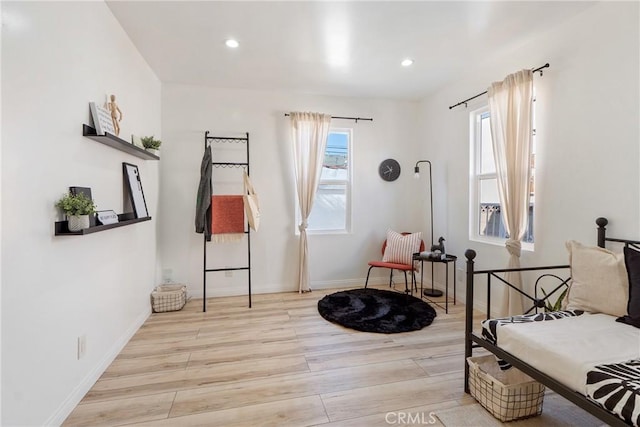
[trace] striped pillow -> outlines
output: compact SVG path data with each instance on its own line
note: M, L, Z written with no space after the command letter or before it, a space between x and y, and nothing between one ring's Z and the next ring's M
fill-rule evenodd
M421 232L403 235L394 231L389 229L387 232L387 242L382 261L386 262L410 265L412 261L412 255L420 251L421 237Z

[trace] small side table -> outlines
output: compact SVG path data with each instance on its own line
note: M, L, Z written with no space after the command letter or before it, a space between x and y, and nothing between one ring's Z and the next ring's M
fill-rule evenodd
M426 299L433 304L445 309L445 313L448 314L449 290L449 263L453 264L453 304L456 305L456 266L457 256L448 254L446 254L444 258L434 258L416 253L414 253L412 259L421 262L421 279L420 296ZM438 303L426 297L428 296L439 296L443 293L434 289L434 264L440 263L445 265L445 305L444 307ZM424 263L425 261L431 263L431 283L432 289L423 289ZM412 291L414 288L414 277L412 274ZM431 291L437 291L437 293Z

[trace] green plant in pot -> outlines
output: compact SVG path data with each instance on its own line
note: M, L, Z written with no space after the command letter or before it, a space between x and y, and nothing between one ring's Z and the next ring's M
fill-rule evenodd
M150 151L156 154L157 154L160 147L163 141L155 139L153 135L151 136L143 137L142 136L141 141L146 150Z
M68 221L68 227L70 231L79 231L85 228L88 228L90 224L89 215L95 214L96 210L96 206L93 201L82 193L75 194L67 193L58 200L55 205L63 211L67 217Z
M541 289L543 294L546 299L545 304L545 311L549 312L562 310L562 306L563 300L567 294L568 288L563 290L553 304L550 300L550 297L554 292L548 295L542 287Z

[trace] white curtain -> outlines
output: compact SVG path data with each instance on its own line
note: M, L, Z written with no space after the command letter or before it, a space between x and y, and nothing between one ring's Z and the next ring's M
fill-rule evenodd
M330 126L331 116L327 114L303 112L290 112L294 159L294 165L297 193L301 219L299 226L300 235L299 250L300 255L299 264L299 293L310 291L310 277L308 265L307 221L313 205L322 169L327 139Z
M498 185L498 190L504 224L509 237L506 242L506 248L509 254L508 268L520 267L521 242L527 227L530 195L529 191L531 171L530 166L532 130L533 79L531 70L523 70L508 76L501 82L494 82L488 90L488 95L491 119L491 130ZM502 315L523 314L523 302L521 294L505 286L503 297ZM505 280L521 289L522 285L520 272L506 273Z

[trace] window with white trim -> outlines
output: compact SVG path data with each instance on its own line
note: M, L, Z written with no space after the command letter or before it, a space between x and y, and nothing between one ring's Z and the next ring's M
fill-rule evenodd
M316 234L321 233L342 233L350 231L351 221L351 172L352 134L351 129L331 129L328 137L320 180L312 210L308 219L308 231ZM299 217L299 210L297 216Z
M470 112L470 143L471 147L470 182L470 239L489 243L504 244L508 236L506 232L501 211L499 196L495 161L494 161L490 123L491 118L488 106ZM534 208L535 144L535 129L534 127L532 145L530 197L528 226L523 241L523 249L533 249L534 236L533 231Z

